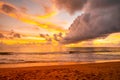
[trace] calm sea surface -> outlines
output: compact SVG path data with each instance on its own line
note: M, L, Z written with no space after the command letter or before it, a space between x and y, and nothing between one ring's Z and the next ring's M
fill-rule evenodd
M115 60L120 61L120 48L116 47L118 48L113 47L115 48L108 48L100 47L96 48L92 47L93 48L89 47L82 47L84 48L80 47L82 48L78 47L74 47L72 48L67 48L66 51L48 52L50 51L46 52L0 52L0 62L1 64L14 63L26 63L31 62L29 63L39 62L43 63L56 62L89 62L104 61L113 61Z

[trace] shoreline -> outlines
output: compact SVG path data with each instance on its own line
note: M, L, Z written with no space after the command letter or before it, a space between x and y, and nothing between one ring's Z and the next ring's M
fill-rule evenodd
M120 60L100 60L102 61L90 62L27 62L23 63L25 62L21 63L10 63L0 64L0 68L18 68L31 67L36 67L49 66L56 66L69 65L77 65L84 64L82 65L87 64L93 64L106 63L116 62L120 62Z

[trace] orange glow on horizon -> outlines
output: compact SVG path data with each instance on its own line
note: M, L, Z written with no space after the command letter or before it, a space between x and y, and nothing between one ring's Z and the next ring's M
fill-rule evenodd
M19 44L28 44L41 43L46 43L46 41L45 40L41 40L29 39L0 39L0 41L4 44L10 45Z
M103 45L111 43L112 44L119 44L120 42L120 33L114 33L110 35L104 39L97 39L92 42L96 45L98 45L105 44Z
M115 44L116 48L118 46L119 48L120 42L120 33L112 33L114 34L110 34L110 35L103 39L95 39L88 41L84 41L76 43L74 43L66 45L66 47L107 47L114 46Z

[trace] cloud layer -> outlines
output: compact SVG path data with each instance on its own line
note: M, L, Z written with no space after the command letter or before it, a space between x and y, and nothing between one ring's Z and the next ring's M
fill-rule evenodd
M84 5L87 1L88 0L53 0L53 4L54 2L55 4L57 7L57 8L61 9L65 9L66 10L70 13L73 14L75 11L80 10L82 9Z
M57 32L61 31L62 32L66 31L64 29L53 23L46 19L49 18L51 16L53 16L55 12L54 10L50 10L50 8L44 6L45 12L47 12L43 15L39 16L31 15L26 13L18 7L15 6L9 3L4 2L0 1L0 13L4 14L11 17L19 20L25 23L33 25L38 26L51 32L52 31Z
M69 3L70 7L67 6L69 4L65 2L66 6L63 6L66 7L65 9L68 10L67 7L68 9L69 7L69 11L67 12L74 11L71 13L75 13L73 12L80 10L84 11L84 15L83 13L82 15L77 17L74 21L72 25L70 26L69 31L66 36L65 36L61 42L62 43L72 43L84 40L92 39L98 37L105 36L111 33L118 32L120 31L120 2L119 0L89 0L87 1L85 0L84 4L78 1L83 1L81 0L73 0L74 5L76 4L76 5L78 4L77 1L78 3L85 6L79 7L79 9L73 8L76 6L74 6L73 6L70 1ZM62 0L54 0L56 1L60 3L62 3L60 2L64 0ZM63 7L62 5L57 3L57 5L61 6L62 7ZM77 5L76 8L77 7L78 7Z

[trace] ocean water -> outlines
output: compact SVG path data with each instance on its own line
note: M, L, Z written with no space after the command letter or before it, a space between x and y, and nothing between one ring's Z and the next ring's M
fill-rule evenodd
M71 48L66 48L66 50L64 51L47 52L0 52L0 64L15 63L34 63L38 62L43 63L58 62L90 62L105 61L113 61L115 60L120 61L120 48L118 47L112 47L108 48L107 46L107 48L103 47L96 47L98 48L94 47L69 47Z

